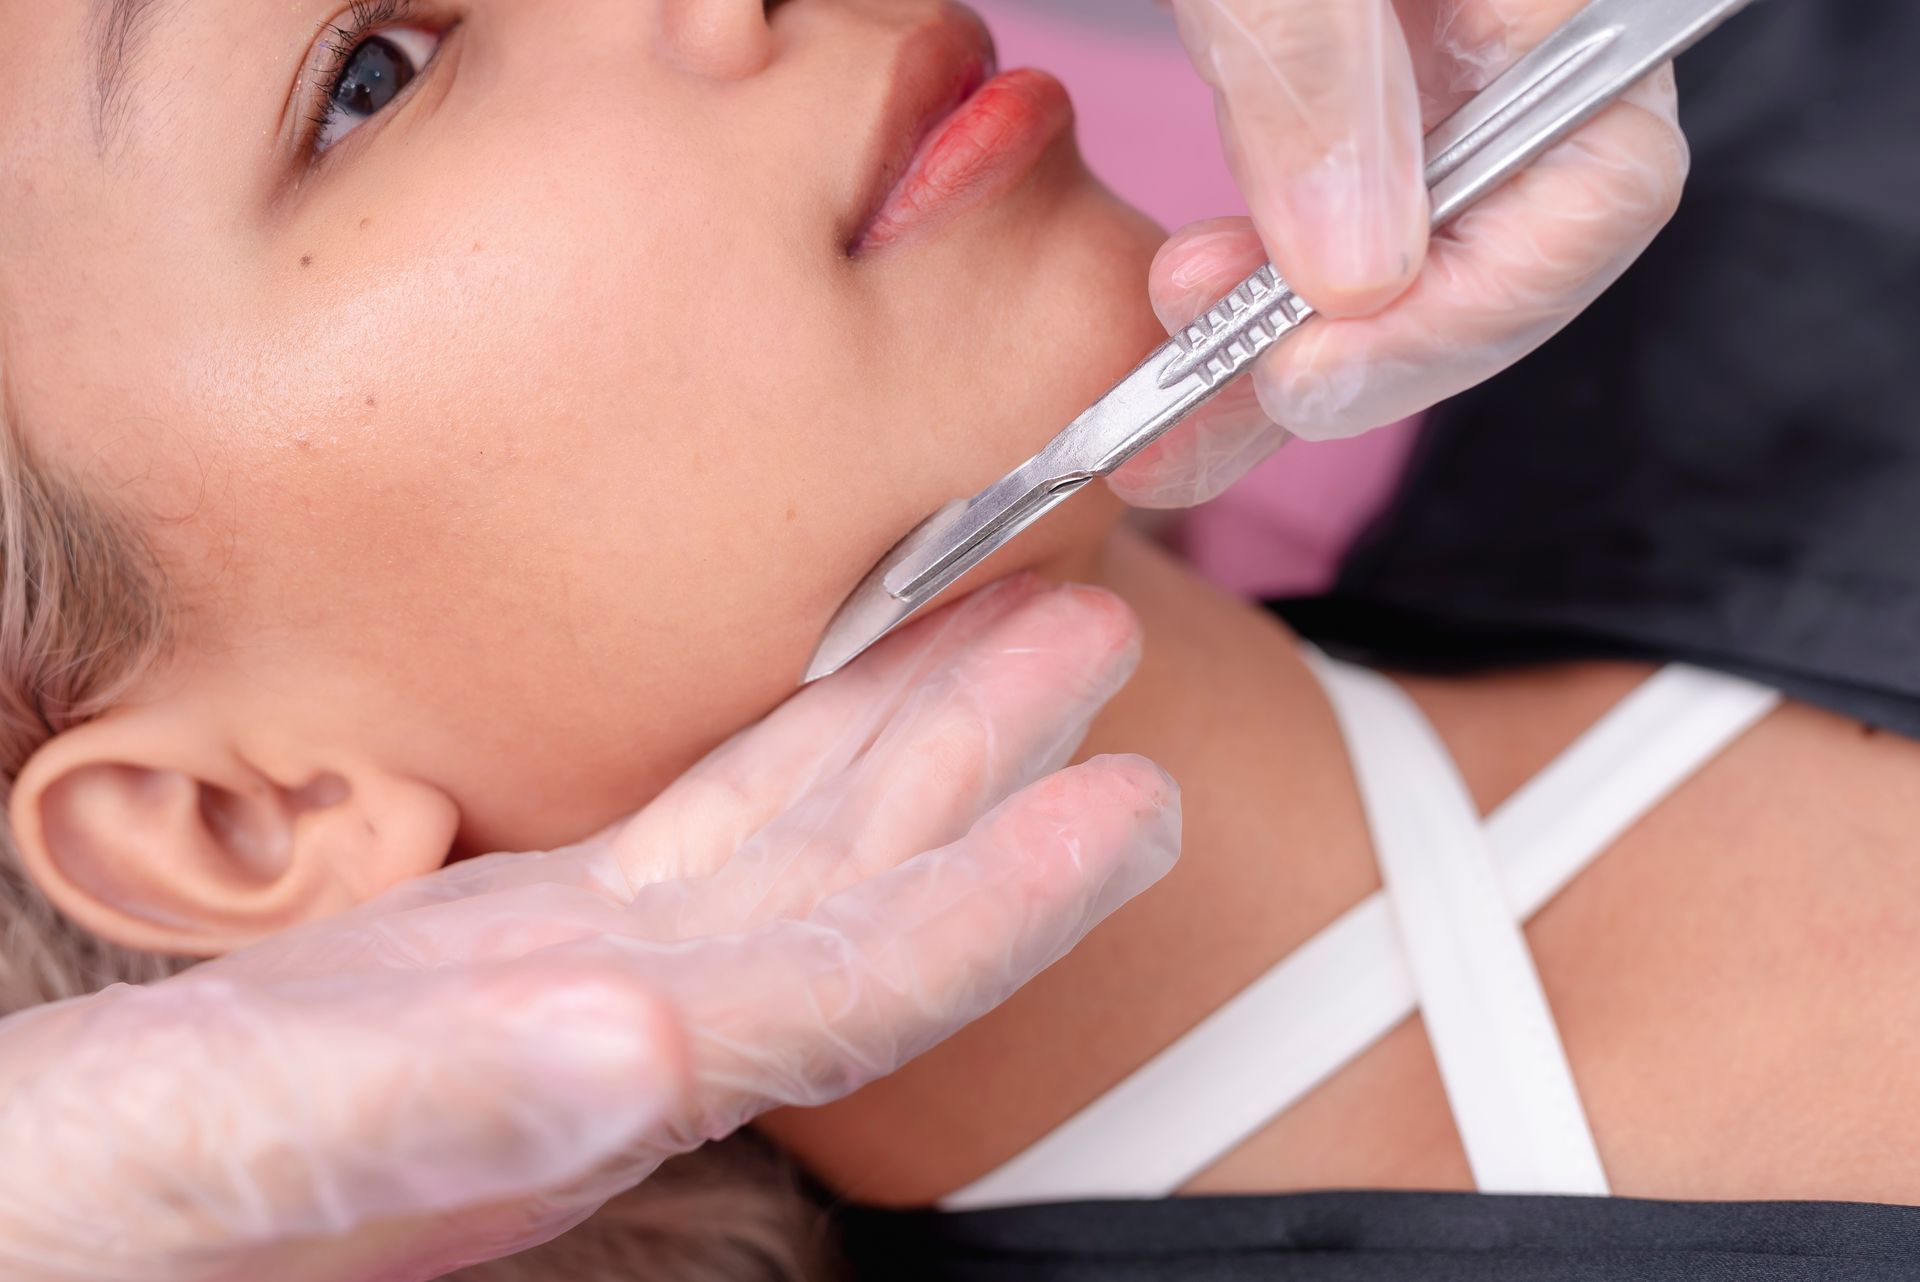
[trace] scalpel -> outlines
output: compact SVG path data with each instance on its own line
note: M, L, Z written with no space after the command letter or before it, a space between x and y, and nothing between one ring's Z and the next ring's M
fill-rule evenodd
M802 684L830 675L921 610L988 556L1097 478L1106 476L1197 409L1252 365L1256 358L1312 319L1314 314L1268 263L1151 355L1026 462L972 498L948 504L916 527L867 574L834 615L806 671ZM1752 0L1594 0L1426 136L1426 171L1435 229L1507 181L1654 70L1698 41Z

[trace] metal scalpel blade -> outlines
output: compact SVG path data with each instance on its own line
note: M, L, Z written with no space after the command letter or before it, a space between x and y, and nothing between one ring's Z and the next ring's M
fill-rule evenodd
M807 684L836 671L921 610L1014 537L1091 482L1110 473L1170 429L1252 366L1256 358L1314 318L1314 313L1269 265L1263 266L1121 380L1035 456L971 499L949 504L910 532L856 586L832 619L802 679ZM1699 40L1752 0L1594 0L1428 135L1426 176L1436 229L1494 190L1657 68Z

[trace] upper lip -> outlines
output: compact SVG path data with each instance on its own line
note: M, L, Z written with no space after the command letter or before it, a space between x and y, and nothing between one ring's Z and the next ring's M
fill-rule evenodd
M968 100L996 72L996 50L985 23L970 10L958 4L942 4L928 21L912 30L900 45L890 73L891 84L871 150L870 179L846 243L856 245L878 216L891 192L905 175L918 149L943 121Z

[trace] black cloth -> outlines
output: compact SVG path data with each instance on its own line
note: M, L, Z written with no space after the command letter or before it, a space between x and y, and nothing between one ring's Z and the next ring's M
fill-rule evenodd
M1694 147L1695 173L1680 215L1630 275L1563 334L1510 372L1435 414L1398 498L1349 558L1331 594L1275 606L1304 635L1372 664L1446 670L1583 656L1683 659L1760 678L1798 697L1920 737L1920 4L1913 0L1763 0L1682 60L1683 118ZM1830 1203L1694 1204L1626 1200L1345 1192L1028 1207L955 1215L847 1210L840 1221L858 1279L927 1282L1508 1282L1773 1282L1920 1279L1920 1209Z
M1676 1203L1607 1198L1494 1196L1444 1193L1326 1192L1293 1195L1079 1203L961 1213L848 1211L842 1217L842 1236L856 1282L1618 1282L1907 1282L1920 1276L1920 1209L1859 1204L1801 1203Z
M1797 697L1911 736L1920 736L1920 5L1910 0L1762 0L1681 60L1683 119L1694 150L1694 171L1679 214L1636 267L1571 327L1513 370L1435 412L1396 500L1359 543L1327 596L1275 606L1294 627L1335 653L1372 664L1438 672L1582 655L1686 660L1761 679Z

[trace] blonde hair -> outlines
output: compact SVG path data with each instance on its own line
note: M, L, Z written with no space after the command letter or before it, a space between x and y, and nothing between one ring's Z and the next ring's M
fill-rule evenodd
M0 369L0 795L40 744L112 706L172 644L158 566L131 524L28 456L12 429L11 399ZM755 1138L742 1135L676 1161L563 1238L528 1253L452 1275L468 1282L799 1282L831 1273L821 1214L801 1191L791 1165ZM63 918L25 876L9 830L0 821L0 1018L38 1004L84 995L114 982L149 983L185 968L190 962L132 951L99 939Z

